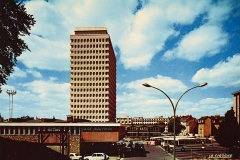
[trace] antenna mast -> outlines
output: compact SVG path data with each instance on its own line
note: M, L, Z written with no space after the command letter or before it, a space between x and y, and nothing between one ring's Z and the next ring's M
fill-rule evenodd
M12 118L13 112L13 95L14 95L18 92L15 90L7 90L6 92L9 96L9 118ZM12 95L12 97L10 100L10 95Z

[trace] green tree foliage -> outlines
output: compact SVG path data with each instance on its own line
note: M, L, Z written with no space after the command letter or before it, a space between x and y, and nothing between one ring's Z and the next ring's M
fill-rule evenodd
M237 144L237 143L240 139L240 128L236 119L236 117L234 117L234 112L232 108L226 112L225 116L225 120L222 122L221 122L219 127L215 136L216 141L220 144L220 146L228 148L231 148Z
M161 121L159 121L155 124L161 125L165 125L165 123L164 122L160 120Z
M20 37L21 36L30 35L29 31L36 21L34 19L32 15L28 14L27 13L23 3L15 3L14 0L0 0L0 94L1 92L1 86L7 83L7 78L14 70L14 66L16 66L17 62L17 58L21 55L23 51L28 50L30 51L27 45Z
M180 132L186 128L186 127L181 124L180 117L176 117L175 120L176 124L175 122L175 131L176 135L180 133L182 133ZM171 118L168 124L168 132L172 132L173 134L173 130L174 126L173 128L174 124L174 118Z
M156 124L156 125L160 125L164 127L161 127L160 132L164 132L165 128L164 130L165 126L165 123L162 121L158 121Z

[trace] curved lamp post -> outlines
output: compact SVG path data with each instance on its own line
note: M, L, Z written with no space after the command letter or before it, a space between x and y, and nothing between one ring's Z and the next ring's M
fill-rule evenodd
M160 89L150 85L146 83L142 84L142 85L146 87L150 87L158 90L164 94L169 100L172 106L173 110L174 125L172 126L174 127L173 130L174 134L173 132L174 136L174 145L173 152L174 160L175 160L175 139L176 139L175 135L176 131L175 127L176 123L175 121L176 115L176 109L178 104L180 100L183 96L185 94L189 91L193 89L198 87L202 87L207 85L207 82L205 82L189 89L183 93L177 101L175 107L172 101L168 95L163 91Z

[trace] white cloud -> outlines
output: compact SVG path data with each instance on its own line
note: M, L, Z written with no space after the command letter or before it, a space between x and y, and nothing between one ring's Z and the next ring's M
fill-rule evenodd
M164 91L166 94L171 95L176 93L185 91L187 87L180 81L176 79L173 79L169 77L165 77L160 75L158 75L155 77L146 78L138 80L123 84L118 84L118 95L117 102L118 110L122 110L119 112L120 116L124 114L128 115L130 114L134 116L139 116L144 115L144 117L162 116L160 115L167 116L172 115L172 107L170 102L169 99L167 99L165 95L156 90L155 92L153 88L146 88L141 84L146 83L148 83L155 87L156 87ZM177 101L173 98L172 101L174 103ZM120 90L124 90L121 93ZM134 113L132 112L134 109Z
M174 93L181 92L187 89L187 86L186 86L180 81L176 79L172 79L172 78L159 75L158 75L155 77L146 78L130 82L131 83L118 84L118 88L124 88L134 90L140 92L147 92L148 89L147 89L141 84L146 83L147 83L164 91L166 91L169 93ZM151 91L150 91L150 92L154 93Z
M13 86L2 86L3 92L1 98L1 106L4 106L3 112L8 112L8 95L5 93L6 89L18 89L14 102L14 117L19 117L27 114L31 116L34 115L41 117L53 117L65 119L65 115L69 112L69 83L60 83L56 77L49 77L49 81L43 81L42 74L52 76L50 71L69 71L70 65L70 34L74 34L74 27L106 26L114 47L119 47L119 51L120 63L124 65L126 69L141 69L151 65L151 60L164 49L168 49L165 42L172 38L181 40L177 43L176 49L168 50L169 58L184 58L191 61L195 61L200 59L205 56L212 56L220 53L221 49L227 42L228 36L223 30L221 23L228 17L229 9L229 5L227 1L220 1L212 3L208 0L174 1L163 0L159 1L145 1L143 8L136 13L133 13L137 5L137 1L107 0L103 1L87 0L49 1L40 0L36 1L25 1L27 10L31 14L36 18L36 25L31 29L31 36L24 38L32 52L25 51L18 59L29 69L16 69L11 77L25 78L29 81L26 77L31 74L35 78L40 78L41 80L36 80L28 83L17 84L17 80ZM148 83L165 91L173 97L173 102L176 102L177 96L188 88L182 81L170 77L159 75L159 72L149 71L151 75L157 75L152 77L134 80L139 77L128 77L133 79L131 83L118 84L117 107L117 113L138 116L150 117L163 115L165 117L172 115L172 109L168 99L163 94L156 90L144 87L141 83ZM212 68L204 68L198 71L191 80L199 83L207 80L210 86L215 85L219 85L223 82L227 82L229 86L239 86L239 53L233 57L228 59L228 61L219 63ZM224 97L217 99L209 99L189 101L182 99L177 110L178 115L192 114L199 115L204 115L213 113L225 113L226 108L228 109L231 100L224 101ZM184 32L181 27L194 26L194 30L182 38ZM129 73L127 70L118 70L118 75L123 74L127 77ZM184 73L185 79L190 79ZM200 23L201 16L205 17ZM170 72L164 75L171 75ZM166 62L165 65L171 65ZM51 70L46 73L45 70ZM61 75L57 78L61 79Z
M232 57L228 57L226 61L222 61L213 66L211 69L207 68L203 68L197 71L197 72L192 78L192 82L199 82L203 81L203 80L208 82L208 86L214 87L218 86L222 86L229 87L233 86L237 87L240 86L240 62L240 54L236 54Z
M172 3L168 3L167 1L156 1L151 3L151 2L138 12L134 18L131 24L131 28L128 27L121 38L119 45L121 51L121 55L120 60L123 62L126 69L137 69L145 67L149 65L152 59L157 53L163 49L165 41L171 36L175 36L180 33L173 28L173 24L188 24L193 22L197 15L204 11L204 6L209 2L203 1L196 7L195 3L190 2L186 4L177 0Z
M27 77L27 73L19 68L18 67L14 67L14 71L11 75L10 73L10 78L26 78Z
M25 38L29 47L31 51L31 52L27 51L22 54L19 58L20 61L25 64L26 67L31 68L36 68L44 70L54 70L63 71L69 70L70 62L70 53L69 48L70 50L69 42L68 40L62 41L52 41L48 39L41 38L35 35L30 36L32 37L27 37Z
M163 49L165 41L171 36L176 36L179 32L172 27L176 24L191 24L199 14L205 12L209 5L209 1L191 1L187 2L181 1L176 1L169 3L169 1L150 1L142 6L144 7L135 14L133 12L137 5L137 1L93 1L95 0L81 1L69 0L68 2L62 1L31 1L26 2L26 7L28 12L34 15L36 22L35 26L31 29L32 35L25 38L28 45L32 52L24 52L20 59L28 68L34 68L52 70L69 70L69 42L69 35L73 33L75 27L106 26L111 37L114 46L119 46L121 51L120 60L126 68L138 69L149 65L152 59L157 53Z
M209 4L205 3L203 6L205 7L205 11L201 13L205 13L207 14L203 17L206 21L206 23L199 27L193 30L183 37L179 43L178 41L177 47L172 49L165 52L164 57L168 60L177 59L175 58L184 59L190 61L197 61L203 57L208 56L212 56L220 53L222 48L227 44L228 38L228 34L223 31L221 27L221 23L230 15L228 15L231 10L231 6L228 1L218 1L215 3ZM199 15L195 15L197 16L193 18L195 18ZM192 8L195 9L195 7Z
M14 67L14 71L10 76L10 78L27 78L27 75L30 74L36 78L42 78L42 77L41 73L37 71L32 69L28 69L25 71L17 67Z
M204 99L203 99L198 102L192 103L194 102L187 102L183 101L183 104L181 101L178 108L177 109L177 114L180 115L193 115L197 117L195 118L199 118L202 116L210 116L214 115L219 114L223 117L227 110L228 110L232 107L233 103L232 99L230 98L206 98Z
M151 117L158 116L168 117L173 115L173 109L171 103L167 97L163 94L158 91L151 88L145 88L141 83L147 83L164 91L168 95L175 106L178 99L180 95L175 93L182 93L187 90L187 86L184 85L181 81L167 77L159 75L157 76L138 80L123 84L118 84L117 110L118 115L116 116L126 115L134 117L135 116ZM194 92L190 92L192 93L188 94L181 99L177 107L176 115L192 115L197 118L208 115L209 116L219 114L223 116L227 110L229 110L233 103L231 98L207 98L201 99L201 95L196 99ZM201 94L202 93L196 93Z
M81 1L69 0L68 2L64 1L52 1L48 2L42 1L34 1L26 2L26 7L28 12L34 16L36 23L31 30L31 37L24 37L25 41L29 46L31 52L24 52L19 59L23 63L29 68L33 68L51 70L65 71L69 70L70 62L69 64L70 46L70 34L74 34L74 28L77 27L106 26L114 44L116 45L118 38L126 28L126 23L129 23L129 17L131 16L133 8L136 6L137 2L107 1L94 1L90 0L86 1Z
M216 1L216 3L215 3L210 6L208 6L209 8L208 15L206 16L206 20L207 19L209 24L219 24L220 22L220 25L222 21L228 18L229 14L231 10L232 9L230 4L228 4L232 2L229 1Z
M177 58L184 59L191 61L197 61L201 58L205 56L212 56L216 54L220 53L221 49L227 44L227 40L228 38L227 34L223 32L219 26L216 26L204 25L190 32L185 36L183 38L179 43L177 47L172 50L167 51L164 55L165 58L169 60Z
M27 72L28 73L32 75L36 78L42 78L42 76L40 72L30 69L28 69Z
M119 110L117 116L120 116L124 114L129 115L133 116L131 117L138 116L149 117L160 116L162 115L166 117L167 116L171 113L172 113L172 110L171 105L168 99L161 99L154 97L147 95L149 94L130 93L126 93L126 92L118 96L117 103L118 108L116 109Z
M32 92L31 93L37 94L39 99L37 100L39 104L41 104L49 102L55 102L57 99L55 98L57 97L59 101L60 100L64 100L69 101L69 94L66 95L65 93L69 93L69 87L70 89L69 83L58 83L53 80L46 81L36 80L29 83L25 83L20 85L23 86L28 90ZM57 94L58 96L56 96Z
M133 92L129 93L124 92L123 94L119 95L117 100L118 106L118 115L116 116L126 115L134 117L135 116L142 116L146 118L151 117L158 116L169 117L173 115L173 110L169 100L165 97L161 97L158 95L152 95L147 92L143 94L137 92L131 93ZM180 116L181 115L192 115L197 118L199 118L202 116L210 116L214 115L219 114L223 117L227 110L229 110L232 105L233 102L231 98L207 98L205 99L201 99L197 102L187 101L184 99L181 100L177 107L176 111L176 115ZM176 99L172 99L174 106L177 100Z
M118 46L121 52L120 59L126 69L140 69L149 66L152 59L157 53L163 49L166 40L171 36L175 36L179 34L178 30L174 29L174 25L183 25L192 24L199 15L208 12L207 18L209 23L219 22L226 16L230 9L229 4L222 3L210 4L208 0L202 1L174 1L170 3L167 1L150 1L143 4L143 8L135 14L133 12L137 5L137 1L93 1L95 0L81 1L69 0L68 2L62 1L34 1L26 2L26 7L28 12L34 15L36 22L35 26L31 29L32 35L29 37L25 37L27 43L32 52L25 52L19 59L29 68L33 68L64 71L69 70L69 42L69 35L74 33L74 27L106 26L111 37L114 46ZM179 47L166 53L165 57L171 59L171 55L181 59L183 55L188 59L192 61L197 60L203 56L217 54L222 45L226 44L226 35L217 27L204 29L204 26L199 29L194 31L179 43Z
M69 99L70 97L69 92L70 94L69 87L70 89L69 83L57 83L55 80L51 79L47 81L37 80L27 83L18 84L17 94L14 97L14 104L13 117L20 117L25 115L42 117L46 117L50 118L54 116L61 119L66 119L65 114L66 116L69 112L69 103L70 105ZM6 105L2 105L6 108L3 109L6 110L5 115L7 114L8 110L8 103L7 94L3 94L2 101ZM3 92L5 91L6 87L7 86L3 86ZM12 89L9 87L8 85L8 89Z

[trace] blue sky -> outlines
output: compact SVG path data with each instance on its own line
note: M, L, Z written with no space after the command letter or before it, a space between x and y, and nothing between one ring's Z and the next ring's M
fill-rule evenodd
M23 38L32 52L26 51L20 56L14 72L9 78L7 85L2 86L3 91L0 95L0 113L6 120L9 116L9 97L5 90L18 90L14 98L13 117L32 116L65 119L69 112L70 84L70 35L74 33L74 27L106 27L110 35L117 59L117 116L126 115L131 117L140 116L147 118L158 116L169 117L173 115L172 106L164 94L152 88L143 87L141 83L148 83L166 92L175 103L184 91L203 82L208 82L207 86L192 90L183 96L177 108L177 115L192 115L197 118L203 116L219 114L223 116L233 105L233 97L231 93L240 90L240 2L236 0L226 0L220 1L200 0L171 0L125 0L104 0L100 1L90 0L52 0L46 1L40 0L24 1L27 12L33 15L36 21L35 25L31 30L31 35Z

